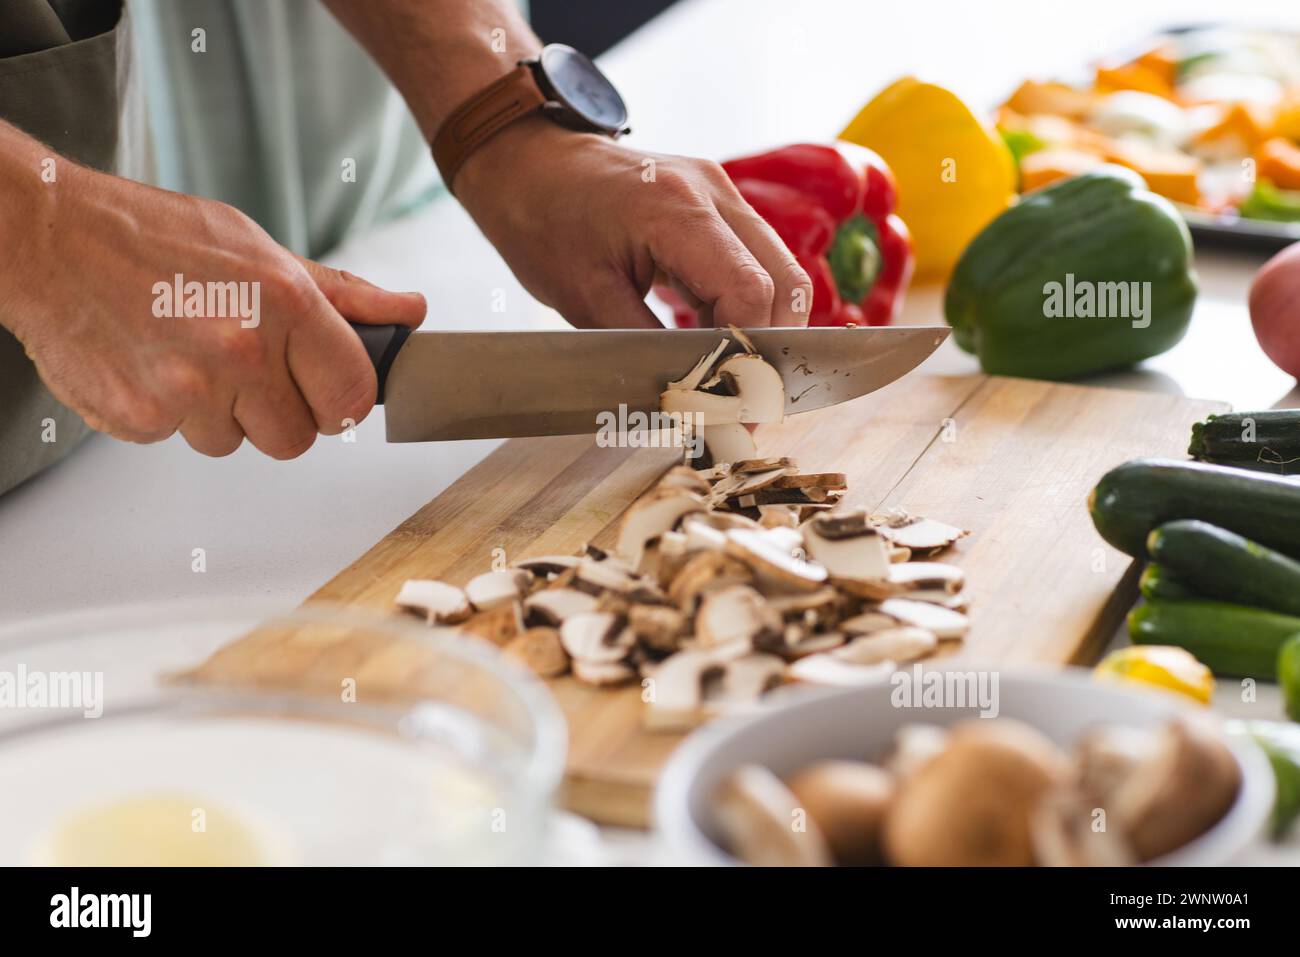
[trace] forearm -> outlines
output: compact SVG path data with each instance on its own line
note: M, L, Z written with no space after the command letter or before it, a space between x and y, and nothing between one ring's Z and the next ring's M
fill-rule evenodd
M445 118L468 97L508 72L519 59L534 55L542 46L512 0L322 0L338 20L358 39L399 89L430 142Z
M0 119L0 325L16 334L27 309L21 299L22 290L37 288L52 271L52 244L56 238L54 225L61 194L82 169L15 127Z

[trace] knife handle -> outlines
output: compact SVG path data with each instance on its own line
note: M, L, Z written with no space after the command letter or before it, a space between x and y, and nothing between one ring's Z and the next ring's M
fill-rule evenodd
M396 355L411 333L411 327L403 325L373 325L354 323L348 323L360 339L376 372L378 384L376 404L383 404L387 377Z

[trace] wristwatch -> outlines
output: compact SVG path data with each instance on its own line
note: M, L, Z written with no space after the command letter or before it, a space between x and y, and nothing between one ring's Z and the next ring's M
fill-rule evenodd
M469 98L444 121L434 138L432 152L445 184L452 190L455 175L468 155L510 123L538 112L561 126L579 131L603 133L615 138L628 132L627 109L618 91L587 56L564 44L548 44L535 58L520 60L514 70Z

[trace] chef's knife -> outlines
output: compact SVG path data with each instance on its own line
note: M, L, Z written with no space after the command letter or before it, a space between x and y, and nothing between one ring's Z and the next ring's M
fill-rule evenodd
M724 337L732 341L727 353L743 351L728 329L662 330L583 330L479 332L410 332L406 327L354 325L379 373L379 401L385 405L388 441L405 442L595 433L601 428L600 414L658 411L660 395L668 381L683 376ZM796 328L745 329L758 352L780 373L786 388L786 414L797 414L846 401L879 389L916 367L945 340L948 327Z

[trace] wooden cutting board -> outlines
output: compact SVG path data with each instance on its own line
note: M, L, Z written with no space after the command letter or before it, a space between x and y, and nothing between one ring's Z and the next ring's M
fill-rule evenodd
M1087 494L1104 471L1132 457L1183 455L1192 422L1227 406L1175 396L984 376L938 378L912 375L860 400L759 428L759 454L792 456L807 471L843 471L849 476L848 506L897 506L971 530L943 559L966 568L972 628L953 660L1002 664L1091 662L1114 634L1136 594L1135 564L1096 536L1085 506ZM593 436L509 440L308 599L388 610L405 578L440 578L461 584L500 561L577 550L586 542L611 545L621 512L680 457L676 449L597 449ZM640 689L596 690L567 677L548 682L569 722L570 749L564 801L570 808L602 822L644 827L655 777L681 736L642 731ZM256 633L220 651L192 677L338 689L343 678L356 680L358 694L431 690L437 677L422 665L420 646L388 644L372 635L303 642L281 634Z

